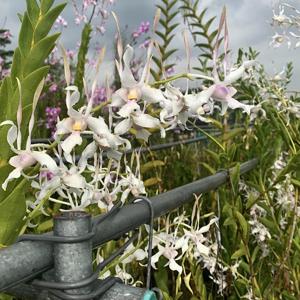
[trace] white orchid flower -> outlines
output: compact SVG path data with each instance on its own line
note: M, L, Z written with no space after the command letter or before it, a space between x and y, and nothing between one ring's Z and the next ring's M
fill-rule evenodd
M166 124L170 124L169 130L174 128L178 125L181 126L185 126L188 119L188 115L186 102L186 98L192 95L183 95L179 88L176 88L168 84L164 93L165 99L160 102L162 109L160 113L160 118L161 122Z
M35 147L47 147L47 145L40 144L34 145L31 144L31 136L34 124L34 115L37 103L42 90L44 84L44 80L41 81L34 95L32 107L32 112L29 123L28 131L28 137L26 143L25 150L22 150L22 144L21 146L22 138L21 130L22 112L22 96L21 85L18 79L17 81L19 88L20 97L19 100L19 104L17 112L17 127L13 122L9 120L2 122L0 126L4 126L7 125L11 126L7 134L7 141L11 149L16 155L10 158L9 164L15 168L8 176L2 185L2 189L6 190L8 183L13 180L21 177L23 170L34 165L38 162L49 161L50 156L44 152L37 151L31 150ZM26 176L25 174L22 175Z
M49 192L52 194L57 193L66 200L60 200L49 197L51 201L70 206L72 210L81 210L90 204L92 199L87 196L91 195L86 192L90 187L82 173L86 168L88 159L94 155L94 144L90 143L83 151L77 166L73 163L69 168L64 164L60 156L58 154L59 161L58 165L55 160L49 156L46 160L41 156L41 152L37 154L37 158L41 166L41 170L51 174L49 181L45 176L43 182L33 182L33 187L40 190L37 194L37 201L33 204L37 205ZM76 198L75 202L71 199Z
M165 266L169 266L172 271L177 271L180 275L183 269L175 260L179 260L188 248L187 239L184 237L180 238L176 238L173 234L163 233L155 234L153 240L153 248L156 247L158 248L158 252L152 256L151 260L151 264L154 269L156 269L156 264L161 256L163 256L168 259L168 261ZM178 249L181 249L181 254L179 255ZM163 242L164 246L161 245Z
M102 148L108 149L108 156L119 157L120 155L114 152L119 146L125 144L127 149L130 149L130 144L127 140L114 135L110 132L109 128L102 117L95 118L91 116L92 102L93 97L91 97L87 106L88 107L82 107L78 112L72 107L80 100L80 95L76 86L69 86L67 89L67 93L66 102L68 110L68 115L69 117L57 123L57 130L55 134L56 139L59 135L69 134L67 138L61 143L61 146L68 162L71 162L71 152L76 145L82 145L82 140L81 133L93 134L98 146Z
M228 30L226 16L226 10L224 7L220 20L219 27L217 32L216 41L217 41L213 50L213 79L212 77L213 84L202 92L202 101L208 101L210 97L214 100L221 103L222 108L221 111L221 115L224 115L226 112L228 107L232 109L236 109L240 108L249 115L252 107L252 105L247 105L240 102L233 98L237 91L232 85L235 82L240 79L248 68L254 65L255 61L251 60L243 62L240 67L230 71L227 75L228 67ZM220 80L217 70L217 63L219 48L221 43L219 41L223 28L224 30L223 44L224 46L224 57L222 62L223 64L223 80ZM188 74L191 76L202 78L202 75L192 74Z
M202 110L203 108L200 103L209 103L209 99L211 98L216 101L220 102L222 107L221 111L221 115L225 114L228 108L235 109L241 108L245 112L250 116L251 109L255 106L242 103L237 100L233 98L237 91L231 84L238 80L245 74L246 69L254 65L255 61L252 60L248 61L244 61L240 67L232 71L227 75L226 74L224 80L220 80L217 74L215 74L214 84L200 92L198 101L194 105L193 111L195 107L199 102L198 109ZM191 75L197 77L197 74Z
M185 235L188 240L192 240L192 241L196 247L196 252L197 256L209 256L211 249L207 244L207 238L203 235L206 233L211 229L209 228L219 220L216 217L212 219L208 222L210 223L198 229L193 229L192 227L189 231L185 229L184 228Z
M124 203L130 193L135 197L137 197L140 195L147 195L143 181L141 180L139 172L137 170L136 174L133 173L129 166L126 166L126 176L122 176L122 178L119 182L119 185L124 189L121 198L121 202Z
M148 255L146 251L142 249L137 248L131 243L126 249L124 252L123 256L128 256L125 258L123 260L121 256L121 260L124 265L125 264L131 263L133 261L141 261L145 259ZM128 253L134 250L135 248L135 250L132 254L128 255ZM126 240L125 241L126 243Z
M144 128L151 129L160 128L161 132L161 136L164 137L165 135L165 130L161 125L159 119L155 118L148 114L143 113L139 105L134 101L128 101L118 112L118 114L125 119L117 124L114 130L115 134L122 135L128 132L133 127L137 130L136 137L147 141L150 135L150 132Z
M141 76L140 81L136 81L130 68L130 63L132 60L134 55L134 51L132 47L128 45L123 56L124 66L121 61L116 63L121 82L121 88L114 92L112 96L112 101L111 106L116 107L121 107L129 101L133 100L138 101L141 99L149 103L156 103L165 99L161 90L150 87L146 82L146 78L149 71L151 58L152 44L151 44L148 49L147 57L144 69Z
M198 118L200 121L208 123L212 121L205 116L207 116L212 114L214 110L214 102L211 97L210 98L211 94L212 87L209 88L204 90L194 95L188 95L185 97L186 101L186 104L188 108L188 116L191 117Z

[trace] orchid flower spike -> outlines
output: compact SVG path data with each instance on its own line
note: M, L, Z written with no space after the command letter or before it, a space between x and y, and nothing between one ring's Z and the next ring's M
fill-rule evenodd
M160 119L162 123L169 124L168 130L175 128L177 125L185 127L188 119L187 102L187 98L194 96L192 95L183 95L180 89L168 84L164 93L165 99L159 103L162 108L160 115Z
M22 150L22 136L21 132L22 110L22 95L21 84L19 80L17 79L19 91L19 104L17 112L17 127L12 121L8 120L1 123L0 126L10 125L11 126L7 134L7 141L11 149L16 155L10 158L9 164L14 167L14 170L10 172L8 176L2 185L2 189L6 190L8 183L14 179L21 177L23 170L34 165L38 162L46 161L51 157L44 152L36 151L32 150L32 148L37 146L42 147L47 147L47 145L40 144L36 145L31 145L31 136L34 125L34 115L37 103L43 88L44 84L44 80L41 81L34 95L32 107L32 111L29 123L28 130L28 136L26 144L25 150ZM16 148L15 145L15 141L16 143Z
M130 64L134 56L134 49L128 45L123 56L123 60L124 64L120 62L116 62L117 67L119 75L121 82L121 88L114 92L112 96L112 101L111 106L116 107L121 107L130 101L138 101L142 99L148 103L156 103L164 99L162 92L158 89L153 88L148 85L146 81L147 75L149 71L150 67L152 46L152 42L148 48L147 58L142 75L139 82L135 79L132 72L130 68Z
M92 96L89 100L87 107L82 107L78 112L72 107L80 100L80 95L76 86L69 86L67 89L67 93L66 102L68 110L67 112L69 117L62 120L57 123L57 129L55 133L56 140L59 136L67 134L68 135L61 144L65 157L68 162L72 162L71 153L75 146L82 144L82 134L92 134L94 137L99 147L114 151L121 145L126 145L126 149L130 149L130 143L126 140L112 134L109 129L103 118L99 116L98 118L92 117L91 112L91 107ZM117 153L109 152L113 156Z
M165 130L161 125L159 119L155 118L148 114L143 113L139 105L134 101L129 101L119 110L118 114L125 119L117 124L114 130L115 134L122 135L129 132L129 131L133 126L136 131L136 137L143 140L147 141L151 133L146 129L151 129L160 128L161 136L164 137L165 135Z
M241 108L245 112L249 115L253 106L242 103L233 98L237 91L232 85L235 82L242 78L248 68L249 68L255 64L255 60L244 61L241 66L231 71L227 75L228 61L228 31L226 17L226 9L223 9L221 18L216 39L216 43L213 52L213 84L202 92L201 99L202 97L202 102L208 102L210 98L216 101L221 103L222 108L221 111L221 115L225 114L228 108L235 109ZM217 71L218 67L218 61L217 63L219 49L221 42L220 35L224 28L224 47L223 70L223 78L225 79L221 80ZM190 76L197 78L197 77L202 78L202 75L190 74Z

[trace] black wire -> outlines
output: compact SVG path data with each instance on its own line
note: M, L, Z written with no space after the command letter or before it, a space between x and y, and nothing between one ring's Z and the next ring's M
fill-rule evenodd
M32 281L32 285L42 288L53 289L61 290L74 289L81 288L89 285L93 282L98 279L99 274L98 274L104 267L110 263L116 258L122 254L129 245L137 239L138 235L136 232L132 237L128 239L124 245L113 253L112 255L102 262L96 267L95 271L91 276L87 278L77 282L65 283L53 282L41 280L36 280Z
M148 260L147 269L146 288L148 290L150 290L151 278L151 264L152 252L153 236L153 232L154 214L154 210L153 205L151 200L146 197L142 196L139 196L134 199L134 202L137 202L139 200L146 202L149 208L150 213L149 228L149 233L148 252Z

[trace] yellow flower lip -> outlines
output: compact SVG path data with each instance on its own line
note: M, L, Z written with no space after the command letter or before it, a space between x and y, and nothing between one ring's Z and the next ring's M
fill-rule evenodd
M130 89L128 94L127 96L128 100L137 100L138 98L138 91L135 89Z
M83 130L82 121L75 121L73 125L72 126L72 130L77 131L81 131Z

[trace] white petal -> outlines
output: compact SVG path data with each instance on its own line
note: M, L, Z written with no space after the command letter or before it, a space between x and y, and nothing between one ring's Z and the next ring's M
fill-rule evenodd
M133 116L133 120L136 125L147 128L155 128L160 127L160 123L158 119L151 116L151 115L140 113L142 114L136 115L138 116Z
M208 256L210 252L210 248L206 246L199 242L198 242L196 246L197 246L197 249L201 255L203 255Z
M67 175L64 175L62 179L65 184L70 187L82 189L86 186L86 181L84 177L77 173L73 174Z
M114 130L114 133L118 135L122 135L128 132L132 126L132 122L131 118L127 118L121 121L121 122L117 124Z
M250 61L246 61L237 69L231 72L226 76L224 80L224 84L230 84L236 81L242 77L246 69L247 68L251 66L256 62L252 60Z
M152 268L157 269L155 264L159 261L160 256L162 255L162 251L158 251L156 254L151 257L151 264Z
M92 158L94 155L97 149L95 142L92 142L84 149L81 155L80 159L78 163L78 168L81 170L79 171L83 171L86 167L88 159Z
M247 105L240 102L233 98L231 98L226 102L228 102L228 106L232 109L242 108L248 115L250 115L251 109L252 107L253 109L253 105Z
M136 259L136 260L140 261L146 258L147 257L147 253L143 250L141 249L137 249L134 253L134 255Z
M148 139L151 134L148 130L144 129L138 129L136 132L136 137L137 139L141 139L147 142L148 142Z
M121 117L126 118L130 116L133 112L137 113L141 111L141 110L138 104L134 101L128 101L118 112L118 113Z
M70 86L66 88L67 92L66 103L68 110L74 106L80 99L80 94L77 87L75 86Z
M137 84L137 81L135 80L130 67L131 60L133 59L134 51L132 47L128 45L123 56L124 66L124 68L122 72L121 80L122 86L127 88L127 87L131 88L133 86Z
M11 125L7 133L7 141L10 146L11 150L12 150L16 153L17 153L17 149L15 149L14 145L13 145L17 139L18 135L18 130L16 126L12 121L8 120L3 122L0 125L1 126L7 125Z
M180 275L182 272L182 268L179 264L178 265L174 259L171 259L170 262L169 266L172 271L177 271Z
M5 181L3 182L2 187L2 188L5 192L7 187L8 182L13 181L11 180L16 179L20 177L21 175L21 170L23 169L17 168L15 169L9 173L9 174Z
M74 132L66 138L61 144L61 146L63 150L66 154L70 154L73 149L76 145L81 145L82 141L82 139L80 135L80 132Z
M130 193L130 189L128 188L122 193L121 200L120 198L121 203L124 203L128 197L129 193Z
M35 151L32 151L31 153L33 158L42 166L46 166L48 170L54 173L57 172L58 168L58 167L56 163L53 158L50 157L47 153Z
M115 150L107 150L107 157L111 159L114 159L118 161L122 158L122 152Z
M150 103L157 103L161 101L165 100L165 99L161 90L153 88L149 86L145 85L144 84L141 88L142 95L142 99L147 102Z
M126 105L127 97L127 89L123 88L118 89L120 90L115 91L112 95L112 99L111 106L114 107L122 107L125 103Z
M221 115L221 116L225 114L228 108L228 101L225 101L225 100L221 102L222 107L220 115Z
M89 116L86 121L87 121L88 126L92 131L98 135L100 135L104 134L109 133L109 129L103 118L99 116L98 118L93 117Z
M55 136L65 134L72 132L72 128L73 122L74 122L72 118L67 118L58 122L56 126L57 130L56 128Z

